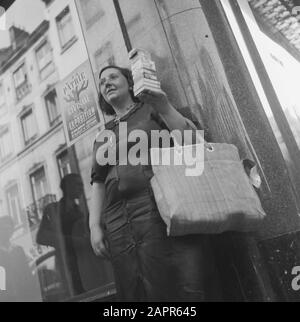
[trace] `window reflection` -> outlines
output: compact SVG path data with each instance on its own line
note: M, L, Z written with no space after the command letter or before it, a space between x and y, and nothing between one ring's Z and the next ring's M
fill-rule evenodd
M85 43L81 33L81 28L87 28L94 73L103 65L114 61L123 62L127 59L127 54L115 11L113 3L99 0L81 1L65 0L67 1L37 1L25 10L32 13L32 21L24 20L16 14L12 20L17 27L12 27L7 31L8 43L1 48L0 63L0 226L2 225L1 218L8 216L13 222L13 231L6 242L5 251L13 248L13 263L6 264L5 271L10 270L8 287L12 294L20 293L19 297L8 295L13 300L21 299L31 301L66 301L89 296L91 291L103 298L114 289L112 271L110 263L96 257L91 249L88 225L90 190L89 180L91 149L96 129L71 147L67 147L61 116L64 106L60 100L58 90L63 78L70 74L88 58L85 48ZM19 278L19 272L10 269L10 265L22 267L27 273L27 295L23 297L12 282L14 278L21 288L23 282ZM16 0L14 5L10 9L13 17L15 8L21 11L25 9L23 1ZM84 19L79 21L76 9L84 15ZM0 268L5 260L0 257ZM100 36L99 30L104 31Z
M167 1L162 0L151 2L144 1L140 2L134 0L134 3L121 0L120 4L131 42L133 47L140 47L145 48L151 52L157 64L158 73L163 87L178 108L189 107L204 126L207 137L212 138L218 142L230 142L237 145L243 157L249 157L254 151L251 146L230 90L228 82L207 22L199 3L191 0L183 2L175 1L174 5ZM138 15L141 19L135 19ZM180 93L177 99L176 93ZM147 6L147 11L143 6ZM161 20L162 24L158 24Z
M113 52L113 48L111 42L109 41L106 43L97 50L95 54L96 68L96 70L101 70L104 66L109 65L113 65L115 64L115 60Z
M98 79L98 73L103 66L107 64L114 63L120 65L128 65L129 61L128 60L127 53L119 22L114 7L113 1L97 0L91 1L77 1L78 10L82 21L89 21L89 16L93 15L92 24L83 24L83 31L89 55L91 61L97 85Z
M0 286L2 288L0 294L0 302L34 301L39 300L38 284L36 279L32 272L29 264L29 260L24 250L21 246L14 244L11 240L13 236L15 224L10 216L0 217L0 255L1 273L4 278Z
M67 7L57 16L56 20L58 32L60 40L61 46L63 49L68 46L71 41L75 38L75 33L72 20L72 16L71 16L69 7Z
M6 102L5 101L5 91L3 83L0 80L0 114L3 110L4 112Z
M52 126L57 123L60 119L60 113L58 105L56 89L52 89L51 91L46 94L45 98L45 102L47 110L49 121L50 126Z
M71 162L69 154L67 149L57 155L57 160L60 174L60 178L62 178L66 175L71 173Z
M80 0L80 2L83 12L84 19L86 26L86 28L89 28L103 16L104 16L105 12L102 7L101 1L97 0Z
M52 49L48 41L46 39L36 50L36 54L39 71L41 79L45 78L54 71L55 66L54 68L52 53Z
M37 129L36 120L33 109L31 108L29 109L27 109L25 113L21 115L21 123L23 132L23 136L25 144L26 145L30 144L36 138L37 134Z
M23 220L22 216L21 211L19 196L18 186L19 185L15 184L14 185L8 188L7 187L6 194L7 202L8 206L9 214L16 226L17 226L21 225Z
M62 300L79 295L100 286L103 282L111 279L110 268L99 260L94 254L90 245L89 233L87 227L87 219L78 202L83 192L83 184L80 175L72 173L64 176L61 181L60 186L62 193L62 198L57 202L50 202L44 209L42 219L37 232L36 239L38 245L47 246L47 251L36 263L42 289L44 301L52 301Z
M114 287L111 264L96 257L91 249L88 221L91 193L89 182L92 144L97 131L91 132L68 149L60 114L64 107L58 100L58 90L61 80L60 75L68 75L85 61L90 61L97 85L99 70L106 65L113 64L124 66L129 65L127 52L120 24L113 1L102 0L44 1L46 7L41 9L40 22L28 32L16 27L10 30L10 45L1 51L0 62L0 224L0 273L5 270L9 292L1 300L68 301L88 296L89 292L100 289L102 298ZM251 157L260 164L242 121L208 23L198 0L130 0L119 0L120 7L132 47L142 47L150 52L157 67L158 77L172 102L178 108L189 108L203 125L207 138L219 142L230 142L238 146L242 158ZM285 110L287 118L299 145L300 144L299 101L297 87L290 87L283 92L289 93ZM292 169L292 160L275 121L270 116L270 122L288 165ZM281 76L286 72L277 56L273 56L271 62L279 69L273 75L278 91L282 91ZM265 186L269 185L261 167L260 167ZM285 74L286 81L294 71L292 67L289 74ZM45 12L50 23L43 21ZM84 42L79 32L81 27L84 35ZM25 271L23 277L18 269Z
M2 162L8 158L12 153L13 149L12 144L12 140L9 126L5 125L1 128L0 126L0 159Z

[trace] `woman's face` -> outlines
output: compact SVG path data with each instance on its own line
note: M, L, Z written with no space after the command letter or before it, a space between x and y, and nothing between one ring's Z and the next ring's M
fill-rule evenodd
M108 68L102 72L100 80L100 91L106 102L112 105L121 99L125 99L130 95L128 82L125 76L121 72L121 71L115 68Z

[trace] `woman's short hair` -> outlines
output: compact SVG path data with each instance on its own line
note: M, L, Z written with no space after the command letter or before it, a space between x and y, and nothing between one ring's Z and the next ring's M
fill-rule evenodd
M113 68L118 69L124 76L127 80L129 87L129 92L133 101L135 102L139 102L139 99L134 96L133 88L134 84L133 78L131 72L128 68L125 68L113 65L109 65L105 67L100 70L99 75L99 81L101 77L101 75L106 69ZM112 106L107 102L105 100L99 89L99 97L98 97L100 107L103 112L108 115L115 115L115 112Z

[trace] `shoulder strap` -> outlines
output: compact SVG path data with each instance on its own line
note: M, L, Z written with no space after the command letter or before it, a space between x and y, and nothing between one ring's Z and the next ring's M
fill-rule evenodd
M163 129L169 130L169 129L167 125L162 118L159 113L157 113L154 109L151 113L151 116L154 121Z

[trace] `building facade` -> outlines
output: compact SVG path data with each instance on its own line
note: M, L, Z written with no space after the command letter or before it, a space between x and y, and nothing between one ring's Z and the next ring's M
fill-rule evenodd
M90 174L92 146L97 129L82 137L72 146L67 145L61 114L65 103L59 96L57 89L61 82L82 64L88 62L93 73L96 86L100 69L109 64L129 66L128 53L132 48L143 48L150 52L155 62L162 87L176 108L189 108L196 116L213 141L232 143L238 146L241 158L254 159L262 180L260 196L267 218L258 231L252 234L227 233L214 237L212 242L217 255L224 300L251 301L299 300L299 290L293 286L295 268L300 266L299 246L300 172L300 102L298 82L300 67L299 38L300 19L295 9L297 1L195 0L59 0L44 0L44 20L31 34L16 27L10 27L11 46L0 50L0 184L1 214L10 214L16 228L11 242L24 248L36 284L41 286L33 292L36 301L81 300L110 300L115 292L110 264L96 258L87 243L85 250L86 258L80 259L83 253L77 252L77 264L83 288L78 293L68 272L64 274L58 269L55 249L37 243L36 236L47 206L53 204L61 198L60 182L67 174L78 173L83 183L84 194L77 202L87 221L91 195ZM64 271L68 271L68 264L64 263Z

